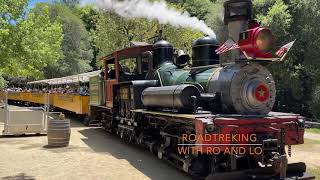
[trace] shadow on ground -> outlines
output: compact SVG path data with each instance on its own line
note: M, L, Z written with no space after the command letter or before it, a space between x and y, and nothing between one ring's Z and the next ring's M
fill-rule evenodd
M166 162L158 159L158 158L148 151L136 146L127 144L118 137L111 134L109 134L100 128L88 128L79 131L82 135L87 137L82 139L93 151L100 153L106 153L110 154L114 157L120 159L125 159L133 166L141 172L147 176L152 179L159 180L175 179L176 180L182 179L187 180L191 178L176 168L170 165Z
M0 135L0 138L22 138L31 137L46 136L46 134L22 134L20 135Z
M14 176L10 176L2 177L1 180L35 180L34 176L29 176L24 173L20 173Z

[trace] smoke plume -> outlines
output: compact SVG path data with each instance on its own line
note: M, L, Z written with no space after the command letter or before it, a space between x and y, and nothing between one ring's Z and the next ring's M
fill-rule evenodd
M119 15L124 17L133 18L146 18L150 20L158 20L160 24L169 24L178 27L186 27L201 31L201 32L212 37L216 37L216 36L212 29L207 26L204 22L195 17L191 17L188 12L179 12L175 9L167 6L164 0L151 2L147 0L125 0L121 1L117 0L95 0L95 5L99 8L104 10L113 11Z

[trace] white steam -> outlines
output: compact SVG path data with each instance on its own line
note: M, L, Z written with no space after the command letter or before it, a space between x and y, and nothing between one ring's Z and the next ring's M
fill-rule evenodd
M146 18L150 20L158 20L160 24L169 24L178 27L186 27L201 31L205 34L215 38L216 36L212 29L207 26L204 22L195 17L190 17L189 13L185 12L178 12L176 9L168 7L164 0L151 2L147 0L125 0L121 1L117 0L95 0L95 5L99 8L106 10L111 10L115 12L119 15L124 17L135 18Z

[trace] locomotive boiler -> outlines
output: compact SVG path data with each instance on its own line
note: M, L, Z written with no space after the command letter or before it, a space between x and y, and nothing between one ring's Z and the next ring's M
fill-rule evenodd
M174 59L172 54L173 48L169 42L163 40L159 41L154 44L154 51L153 62L166 62L156 66L157 70L153 72L152 78L159 80L162 87L153 87L151 92L149 88L145 90L142 95L143 102L146 107L155 107L157 106L174 110L178 110L182 107L175 106L176 102L182 100L178 98L168 98L163 99L164 95L160 95L153 92L158 91L166 93L168 97L172 95L171 91L176 85L187 84L192 85L198 89L198 93L190 93L188 104L184 104L185 107L192 107L193 100L191 100L191 96L196 96L197 105L202 106L203 109L214 113L237 114L266 114L270 112L274 104L276 93L275 84L271 73L263 66L256 63L249 63L245 61L231 64L220 65L219 56L215 51L219 45L218 41L211 37L204 37L194 41L192 46L193 52L191 68L182 68L178 65L174 63Z

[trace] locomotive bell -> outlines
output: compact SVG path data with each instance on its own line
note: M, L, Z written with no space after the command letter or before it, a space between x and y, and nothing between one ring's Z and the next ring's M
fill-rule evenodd
M206 36L207 37L200 38L192 42L192 65L193 67L204 66L208 65L219 64L219 55L215 53L215 50L219 47L219 43L215 38Z

